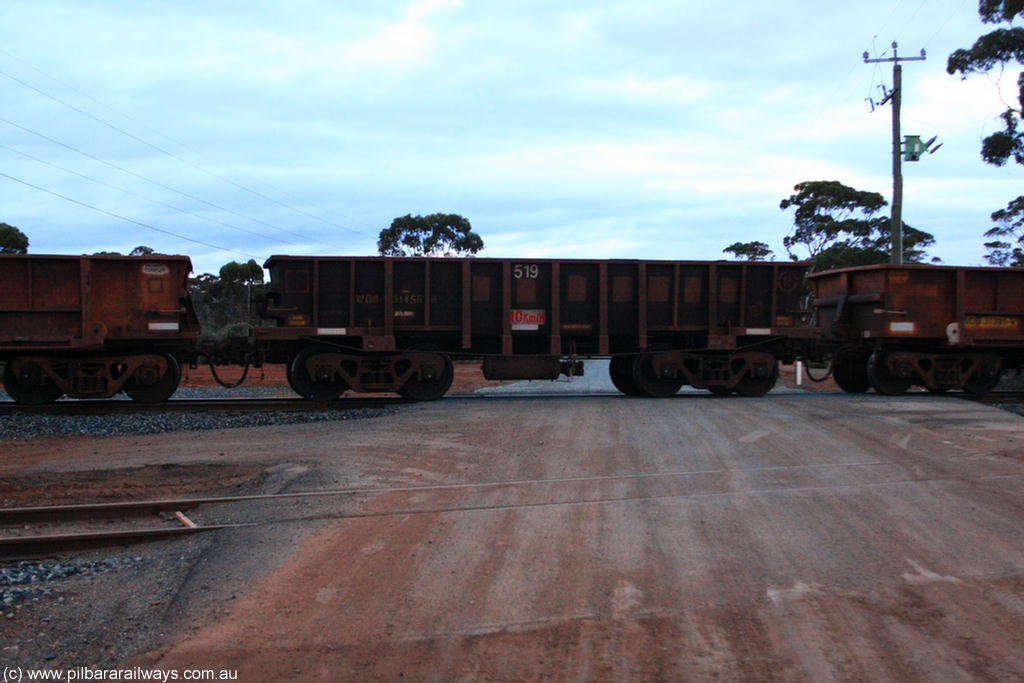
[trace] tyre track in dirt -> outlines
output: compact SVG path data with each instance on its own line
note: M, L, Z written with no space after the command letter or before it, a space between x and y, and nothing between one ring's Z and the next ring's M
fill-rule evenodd
M158 666L237 668L247 680L856 680L1010 680L1024 676L1024 550L1020 535L1023 420L993 409L957 402L810 395L754 401L659 401L539 399L525 403L421 407L390 419L387 435L360 424L347 435L346 449L377 484L400 486L411 480L470 487L383 493L364 502L355 513L377 516L331 521L236 601L229 615L197 627L177 643L155 650L140 660ZM489 481L563 479L508 487L480 487ZM580 504L580 496L627 498ZM403 463L388 474L385 463Z

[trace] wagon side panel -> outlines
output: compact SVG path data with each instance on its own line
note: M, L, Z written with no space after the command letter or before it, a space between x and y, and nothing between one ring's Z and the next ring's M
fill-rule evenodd
M297 306L312 305L315 299L317 307L315 319L309 319L308 324L316 324L319 332L326 335L344 334L352 324L352 262L347 259L324 259L317 262L316 273L317 283L315 291L301 292L299 288L288 294L296 299L289 299ZM296 265L303 269L312 267L312 263Z
M559 331L563 344L570 344L580 353L603 353L607 353L607 331L601 321L601 268L598 263L588 262L565 262L560 265L560 326Z
M87 259L88 265L83 312L86 319L87 334L102 336L106 344L125 344L137 341L152 342L157 345L198 337L198 327L190 310L185 304L187 277L192 265L186 257L142 259L135 257L95 257Z
M642 308L639 303L642 299L640 288L639 263L621 263L613 262L608 265L607 272L608 279L606 288L609 333L612 352L623 351L632 351L646 344L646 308Z
M1011 269L987 270L966 270L958 275L957 281L963 308L961 323L965 341L983 345L1007 343L1020 347L1024 345L1024 269Z
M927 343L952 346L1009 344L1018 345L1024 343L1024 270L962 267L897 266L888 264L813 274L811 280L822 328L840 338L852 340L884 340L914 344Z
M314 270L314 259L276 257L267 261L265 266L270 272L270 285L268 289L265 316L274 323L275 327L293 329L296 334L309 331L313 324L313 314L314 289L317 285Z
M0 349L11 350L37 348L74 348L83 345L83 325L82 258L8 255L0 257L0 324Z

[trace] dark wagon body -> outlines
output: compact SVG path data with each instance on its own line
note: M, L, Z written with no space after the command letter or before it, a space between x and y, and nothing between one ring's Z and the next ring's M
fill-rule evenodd
M1001 370L1020 367L1024 359L1024 269L903 265L886 264L830 271L809 275L824 341L836 345L834 367L836 379L847 391L864 391L870 386L883 393L901 393L914 383L936 392L959 387L975 393L986 393L996 384Z
M454 358L481 359L484 375L492 379L551 379L583 372L582 358L610 357L609 372L615 387L630 395L670 396L686 384L721 394L761 395L773 387L780 361L830 359L835 379L844 390L899 394L916 383L936 392L957 388L980 394L992 389L1003 370L1024 367L1024 269L878 265L814 273L805 279L806 263L760 262L273 256L265 263L271 275L261 324L250 336L198 348L200 327L188 295L189 258L182 256L84 256L0 255L0 355L5 390L20 403L44 403L60 396L103 397L122 391L139 401L164 401L178 388L181 362L195 362L201 352L212 363L283 363L293 390L307 398L330 399L344 392L396 392L416 400L438 399L452 383Z
M301 394L326 397L348 388L360 391L397 390L418 397L434 397L450 372L451 355L484 359L484 372L489 378L553 378L578 371L577 357L612 356L612 378L624 392L657 395L675 393L683 383L723 392L762 393L769 379L774 382L776 358L793 354L792 340L812 338L815 332L805 326L805 264L674 261L340 257L273 256L264 264L271 274L266 315L276 326L256 330L272 361L289 362L294 388Z
M139 401L160 401L172 394L180 378L179 358L192 353L201 330L187 294L187 279L192 265L186 256L154 256L138 257L104 256L0 255L0 360L5 361L4 384L9 395L23 403L42 403L65 394L78 397L103 397L124 390Z

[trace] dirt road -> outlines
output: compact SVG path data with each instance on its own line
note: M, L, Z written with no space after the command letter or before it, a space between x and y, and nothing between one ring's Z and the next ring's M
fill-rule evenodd
M211 622L193 624L179 641L142 656L140 663L167 668L237 669L243 681L1024 681L1024 493L1024 419L995 409L952 399L919 396L896 398L803 393L744 400L689 396L666 400L613 398L465 399L418 406L379 421L270 429L207 447L230 461L248 452L307 463L324 483L397 489L347 502L346 518L329 520L292 547L280 546L275 569L250 585L220 587L239 597L214 608ZM252 552L253 537L219 536L209 567ZM155 439L145 453L157 463L173 445ZM307 527L294 523L264 527L269 535ZM195 583L216 582L215 571L197 572ZM178 598L188 613L188 584Z

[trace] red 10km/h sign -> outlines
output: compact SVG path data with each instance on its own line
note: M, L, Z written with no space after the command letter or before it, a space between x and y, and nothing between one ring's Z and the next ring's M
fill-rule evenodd
M546 311L538 309L511 309L511 330L539 330L540 326L546 324Z

